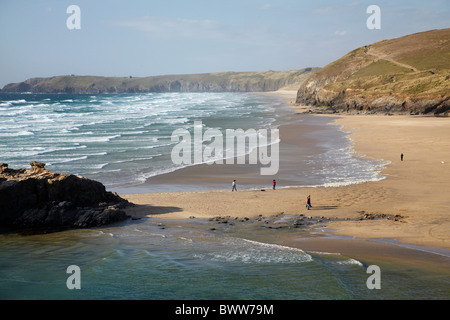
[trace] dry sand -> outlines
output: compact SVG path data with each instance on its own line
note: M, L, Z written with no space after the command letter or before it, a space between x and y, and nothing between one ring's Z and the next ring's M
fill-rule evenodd
M319 188L296 188L260 191L261 190L245 190L231 193L231 188L226 190L136 194L122 196L138 206L129 209L129 213L135 217L156 216L166 219L186 219L192 216L208 218L217 216L252 217L260 215L269 216L281 213L340 218L345 220L330 222L326 228L333 234L368 239L389 238L405 243L436 248L450 249L450 119L442 118L415 116L346 115L339 115L336 123L343 126L342 130L352 133L351 138L355 143L354 148L359 155L375 159L383 159L390 162L381 173L387 178L381 181L341 187ZM367 214L386 214L394 219L357 220ZM295 91L273 93L285 98L288 103L295 101ZM313 208L308 212L304 206L307 195L311 195ZM306 111L307 107L292 107L298 111ZM404 153L404 161L400 160L400 153Z

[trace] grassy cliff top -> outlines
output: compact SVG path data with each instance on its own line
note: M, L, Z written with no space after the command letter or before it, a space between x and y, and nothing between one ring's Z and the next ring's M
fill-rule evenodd
M320 70L305 82L300 89L299 94L311 93L311 87L316 93L320 90L337 93L344 92L366 97L379 97L391 94L412 97L442 97L450 95L450 29L442 29L413 34L394 39L386 40L355 49L343 57L331 63Z

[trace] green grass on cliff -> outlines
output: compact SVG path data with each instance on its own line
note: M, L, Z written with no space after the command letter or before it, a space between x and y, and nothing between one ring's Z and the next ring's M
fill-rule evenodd
M369 65L361 69L350 76L350 79L354 79L358 78L367 77L391 75L403 74L412 72L411 70L401 66L399 66L391 62L384 60L379 60L369 64Z
M302 86L303 92L308 92L308 84L314 83L315 90L320 89L330 93L338 94L344 92L361 97L379 97L393 94L411 97L442 97L450 95L450 29L443 29L414 34L395 39L381 41L373 44L355 49L343 57L329 64L310 77Z

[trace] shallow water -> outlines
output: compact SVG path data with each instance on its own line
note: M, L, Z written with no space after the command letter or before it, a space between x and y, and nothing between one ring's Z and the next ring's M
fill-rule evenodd
M450 281L449 275L386 261L376 261L382 271L381 290L368 290L366 283L368 278L366 262L334 252L310 252L276 243L287 234L303 237L315 237L314 229L267 229L259 222L253 221L230 223L193 219L182 221L148 218L109 227L87 230L76 230L44 235L21 236L15 235L1 235L0 240L0 299L152 299L174 300L223 299L227 300L240 299L279 299L283 300L302 299L448 299L450 295L449 287ZM66 283L69 275L65 272L70 265L80 266L81 289L68 290Z

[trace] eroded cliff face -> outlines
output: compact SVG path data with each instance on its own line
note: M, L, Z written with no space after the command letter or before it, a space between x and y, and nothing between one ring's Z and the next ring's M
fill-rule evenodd
M296 103L314 106L323 106L338 112L402 113L447 115L450 109L450 29L444 29L415 34L395 39L383 41L354 50L338 60L328 65L306 80L299 88Z
M101 226L129 218L122 209L130 205L127 201L112 193L106 191L104 186L99 182L73 175L55 173L45 169L45 165L37 162L31 162L31 169L10 169L7 164L0 164L0 230L9 231L49 232L72 228L84 228Z
M318 107L327 107L334 112L358 113L362 112L369 113L383 113L381 114L397 113L417 115L421 114L448 115L450 108L450 96L433 97L427 96L417 96L392 94L377 96L373 96L355 93L353 89L344 89L339 92L328 90L319 85L312 84L309 88L302 88L298 91L296 103Z

